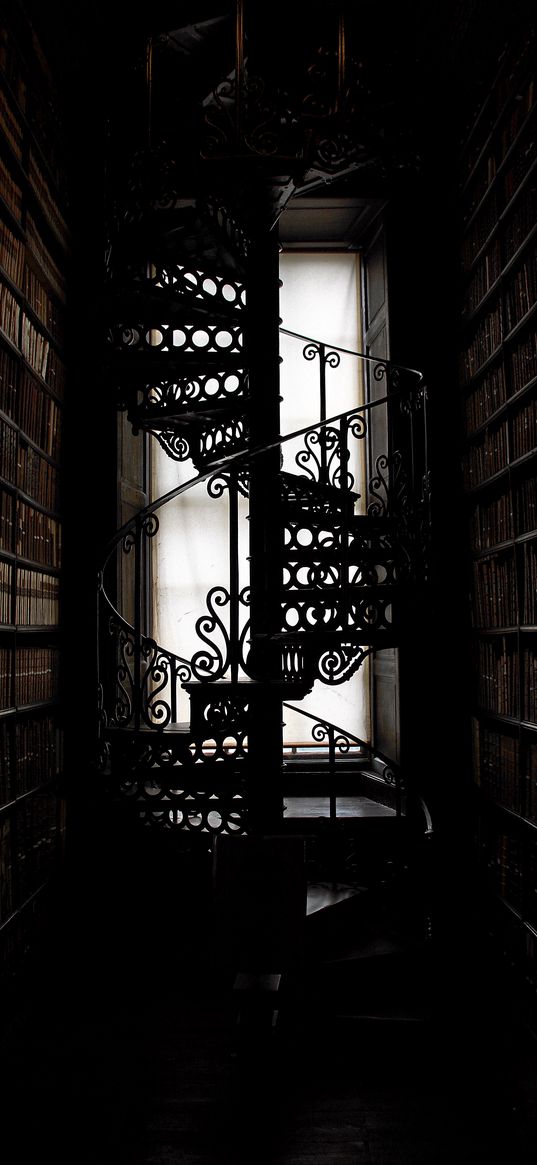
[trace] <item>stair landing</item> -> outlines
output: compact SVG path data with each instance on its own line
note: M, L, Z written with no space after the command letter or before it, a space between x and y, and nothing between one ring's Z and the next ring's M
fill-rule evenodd
M347 796L338 796L336 802L337 818L392 817L396 816L395 809L372 800L365 796ZM330 816L330 800L328 796L312 795L314 796L285 796L284 800L285 806L284 816L286 820L298 818L317 818Z

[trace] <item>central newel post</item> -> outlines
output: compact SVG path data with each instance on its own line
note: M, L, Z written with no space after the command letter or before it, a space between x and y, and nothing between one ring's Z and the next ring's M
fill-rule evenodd
M275 637L280 629L281 610L282 533L280 483L280 447L276 446L251 460L250 486L251 670L257 682L253 684L249 712L249 831L268 833L281 829L282 811L282 715L281 650ZM252 449L278 441L279 434L279 246L276 232L262 227L254 235L249 257L248 343L252 408L250 432Z

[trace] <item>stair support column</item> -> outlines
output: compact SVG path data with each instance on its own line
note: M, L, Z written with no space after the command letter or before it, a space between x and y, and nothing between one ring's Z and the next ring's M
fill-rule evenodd
M280 828L283 811L282 782L282 694L279 686L281 667L280 649L273 638L280 626L281 547L282 534L280 487L280 449L276 447L252 459L250 475L250 557L252 661L256 677L267 686L263 698L252 701L249 714L249 756L250 760L249 827L253 832L275 832ZM278 440L279 432L279 246L276 233L256 231L249 257L250 270L248 307L249 325L248 345L250 354L250 389L253 401L251 431L252 448Z

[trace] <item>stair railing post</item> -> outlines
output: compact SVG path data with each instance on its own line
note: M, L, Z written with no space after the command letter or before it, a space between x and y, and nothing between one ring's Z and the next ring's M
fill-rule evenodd
M348 417L343 417L339 424L339 460L340 474L339 483L342 494L342 515L340 537L340 550L339 559L340 573L339 584L341 591L342 620L346 626L348 619L349 591L348 584L349 580L348 576L349 572L348 565L349 520L348 505L345 497L348 485L347 478L347 466L349 458L348 437L349 424Z
M250 831L270 833L279 831L283 814L281 648L275 637L281 629L281 598L283 533L281 511L280 451L279 444L279 243L274 232L267 233L261 229L255 233L249 252L248 349L250 354L250 389L253 403L250 434L253 448L273 443L273 447L252 459L249 468L249 521L251 658L255 677L265 685L263 699L250 700L248 739L249 771L248 814Z
M133 627L134 631L133 658L133 698L134 726L137 731L140 727L141 721L141 657L142 609L143 597L141 553L142 531L141 518L137 516L135 525L133 550L134 554L134 620Z
M238 531L238 493L237 470L231 470L229 477L228 499L229 503L229 577L230 611L229 641L231 682L236 683L238 679L239 653L239 554Z
M331 880L334 888L337 882L337 797L335 788L336 774L336 755L335 732L333 725L328 725L328 742L329 756L328 760L329 788L329 857Z
M319 350L319 389L320 393L319 410L319 417L320 421L324 421L327 415L326 408L326 347L321 341L318 346ZM326 434L324 430L319 430L320 456L320 479L323 484L328 484Z

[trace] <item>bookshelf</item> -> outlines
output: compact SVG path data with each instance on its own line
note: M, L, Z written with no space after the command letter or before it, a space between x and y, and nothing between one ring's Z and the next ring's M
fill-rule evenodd
M467 133L460 164L459 202L462 220L460 256L461 284L461 325L459 355L459 378L463 440L462 474L468 520L469 574L474 641L473 778L477 811L478 854L491 928L509 960L531 988L533 1018L537 1013L537 570L537 79L535 75L536 43L534 30L527 31L503 53L497 74Z
M65 184L61 168L61 139L53 81L35 35L15 7L2 14L0 37L0 978L12 974L31 945L63 843L65 816L59 792L63 748L60 699L61 657L62 520L61 513L62 424L66 374L65 341L66 297L69 266L69 235L65 212Z

